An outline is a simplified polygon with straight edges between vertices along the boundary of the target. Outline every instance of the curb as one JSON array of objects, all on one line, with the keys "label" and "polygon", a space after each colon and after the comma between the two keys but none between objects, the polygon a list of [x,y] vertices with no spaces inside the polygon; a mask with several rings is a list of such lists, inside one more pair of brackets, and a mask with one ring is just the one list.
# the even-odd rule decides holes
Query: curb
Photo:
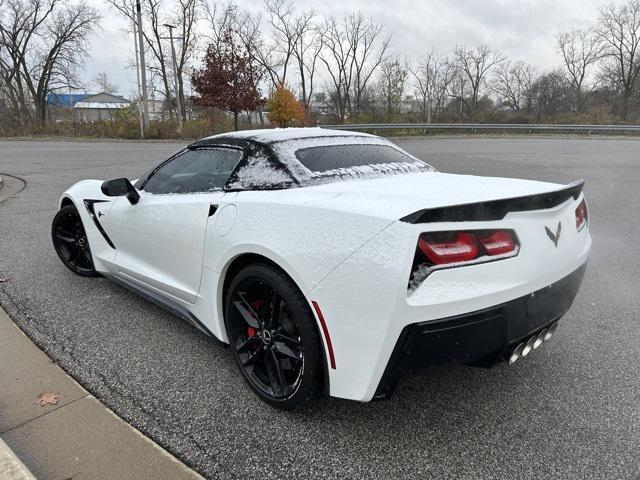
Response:
[{"label": "curb", "polygon": [[[38,348],[12,320],[0,305],[0,377],[9,388],[0,388],[0,480],[34,480],[38,478],[72,478],[80,472],[87,472],[88,478],[156,480],[203,480],[203,477],[120,417],[88,392]],[[46,390],[55,393],[55,402],[43,405],[36,401]]]},{"label": "curb", "polygon": [[[0,437],[0,478],[7,480],[36,480],[33,475]],[[2,185],[0,181],[0,189]]]},{"label": "curb", "polygon": [[11,176],[0,172],[0,205],[6,200],[12,197],[17,195],[26,186],[26,182],[20,178]]}]

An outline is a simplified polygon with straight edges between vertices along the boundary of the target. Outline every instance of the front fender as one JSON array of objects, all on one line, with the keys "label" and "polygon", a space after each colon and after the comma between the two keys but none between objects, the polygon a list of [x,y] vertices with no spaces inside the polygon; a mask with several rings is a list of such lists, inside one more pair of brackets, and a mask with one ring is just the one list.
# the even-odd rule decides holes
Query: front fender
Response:
[{"label": "front fender", "polygon": [[106,272],[113,271],[116,251],[107,241],[99,229],[95,219],[90,214],[84,200],[95,200],[101,203],[101,210],[106,216],[115,198],[103,195],[100,187],[104,183],[100,180],[83,180],[73,185],[63,192],[58,201],[58,209],[61,209],[69,201],[73,203],[77,209],[82,220],[84,228],[88,238],[95,269],[100,272]]},{"label": "front fender", "polygon": [[80,211],[80,207],[85,199],[95,199],[99,200],[112,201],[113,199],[104,195],[101,190],[101,186],[104,181],[91,179],[89,180],[83,180],[76,183],[63,192],[58,201],[58,209],[62,208],[65,199],[71,200]]}]

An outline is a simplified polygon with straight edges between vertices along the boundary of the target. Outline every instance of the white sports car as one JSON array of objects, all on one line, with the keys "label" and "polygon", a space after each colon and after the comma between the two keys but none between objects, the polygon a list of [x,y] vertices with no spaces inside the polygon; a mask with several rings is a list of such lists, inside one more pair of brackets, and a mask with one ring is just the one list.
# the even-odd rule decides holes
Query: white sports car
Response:
[{"label": "white sports car", "polygon": [[224,134],[195,141],[132,183],[126,179],[80,181],[63,193],[52,227],[52,239],[59,257],[70,270],[82,276],[104,275],[187,320],[207,334],[229,343],[242,375],[260,398],[279,408],[297,408],[318,393],[362,401],[389,397],[400,375],[427,366],[451,362],[488,366],[504,360],[512,364],[548,340],[574,299],[582,279],[591,245],[582,180],[565,186],[532,181],[441,173],[384,139],[368,134],[314,129],[257,130]]}]

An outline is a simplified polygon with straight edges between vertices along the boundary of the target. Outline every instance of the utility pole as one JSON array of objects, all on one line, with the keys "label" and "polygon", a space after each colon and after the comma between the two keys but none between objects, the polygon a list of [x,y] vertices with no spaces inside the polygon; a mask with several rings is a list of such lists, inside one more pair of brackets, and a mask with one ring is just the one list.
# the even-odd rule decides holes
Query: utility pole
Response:
[{"label": "utility pole", "polygon": [[460,116],[461,122],[463,117],[463,112],[464,92],[464,81],[462,76],[461,74],[459,78],[460,80],[460,101],[459,110]]},{"label": "utility pole", "polygon": [[139,57],[138,42],[136,21],[135,16],[132,18],[135,52],[135,60],[137,80],[138,100],[139,119],[140,125],[140,134],[142,139],[146,138],[145,137],[145,133],[143,115],[143,110],[141,88],[141,83],[139,65]]},{"label": "utility pole", "polygon": [[136,11],[138,26],[138,42],[140,53],[140,70],[142,89],[143,117],[143,129],[146,131],[148,124],[148,103],[146,77],[146,68],[144,50],[144,41],[142,29],[142,24],[141,5],[140,0],[136,0]]},{"label": "utility pole", "polygon": [[179,88],[178,74],[176,58],[174,44],[173,29],[177,27],[173,26],[175,25],[165,24],[163,25],[169,29],[171,47],[173,68],[174,72],[174,78],[176,101],[177,112],[178,126],[178,133],[182,134],[183,125],[182,118],[182,111]]}]

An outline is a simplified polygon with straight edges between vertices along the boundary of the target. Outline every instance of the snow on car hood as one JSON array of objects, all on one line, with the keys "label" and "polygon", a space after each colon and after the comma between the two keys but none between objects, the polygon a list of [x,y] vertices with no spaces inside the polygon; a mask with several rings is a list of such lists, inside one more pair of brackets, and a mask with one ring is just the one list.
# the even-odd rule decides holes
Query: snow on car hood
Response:
[{"label": "snow on car hood", "polygon": [[562,185],[544,182],[518,179],[451,174],[435,172],[404,174],[366,180],[346,181],[301,188],[295,190],[327,194],[325,198],[313,203],[321,203],[326,207],[387,217],[391,219],[397,219],[421,209],[432,208],[524,196],[534,194],[548,192],[559,189]]}]

